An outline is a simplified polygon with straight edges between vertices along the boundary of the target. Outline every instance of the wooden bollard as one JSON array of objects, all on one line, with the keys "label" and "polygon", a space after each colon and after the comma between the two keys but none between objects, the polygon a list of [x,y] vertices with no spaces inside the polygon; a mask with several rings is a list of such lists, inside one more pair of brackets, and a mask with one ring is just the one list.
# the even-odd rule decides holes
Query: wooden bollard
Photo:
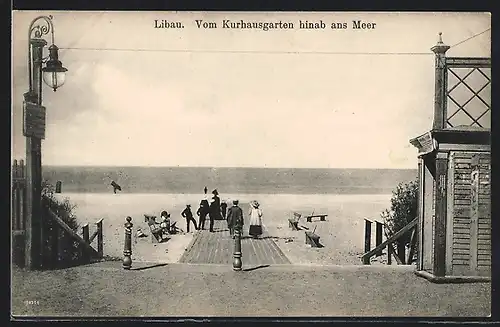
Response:
[{"label": "wooden bollard", "polygon": [[234,255],[233,264],[233,270],[238,271],[242,270],[242,262],[241,241],[241,229],[238,225],[235,229],[235,235],[234,252],[233,257]]},{"label": "wooden bollard", "polygon": [[[371,247],[371,226],[372,222],[370,220],[366,219],[365,220],[365,253],[369,252]],[[363,259],[363,263],[365,264],[369,264],[370,260],[370,258],[366,257]]]},{"label": "wooden bollard", "polygon": [[131,239],[133,223],[132,225],[131,221],[132,219],[129,215],[126,219],[126,223],[124,224],[125,228],[125,234],[124,253],[123,264],[123,268],[129,271],[132,265],[132,258],[131,260],[132,250],[131,248],[132,244]]},{"label": "wooden bollard", "polygon": [[62,191],[62,183],[60,180],[56,182],[56,188],[55,193],[61,193]]},{"label": "wooden bollard", "polygon": [[[377,221],[376,222],[376,246],[378,246],[383,243],[382,242],[383,225],[381,222]],[[381,248],[376,254],[376,256],[381,256],[383,252]]]}]

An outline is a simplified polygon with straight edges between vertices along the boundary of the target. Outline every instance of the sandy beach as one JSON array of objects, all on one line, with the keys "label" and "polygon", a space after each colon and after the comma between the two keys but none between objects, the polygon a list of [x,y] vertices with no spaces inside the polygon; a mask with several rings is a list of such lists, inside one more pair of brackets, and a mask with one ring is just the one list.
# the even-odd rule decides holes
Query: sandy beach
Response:
[{"label": "sandy beach", "polygon": [[[248,202],[253,199],[258,200],[264,213],[264,227],[293,264],[359,264],[364,244],[364,218],[379,219],[381,211],[390,206],[390,195],[342,195],[238,194],[222,195],[221,198],[229,203],[234,199],[238,198],[246,216],[248,209]],[[180,215],[186,204],[190,202],[194,214],[201,198],[200,194],[112,194],[88,193],[63,193],[57,195],[60,199],[67,198],[76,205],[75,212],[81,225],[89,222],[91,234],[97,220],[103,218],[104,240],[104,255],[121,258],[123,255],[124,225],[126,216],[132,217],[133,229],[132,256],[135,261],[171,263],[177,262],[188,247],[196,231],[174,235],[165,243],[152,243],[148,227],[144,220],[144,214],[157,215],[163,210],[170,212],[172,221],[177,221],[178,226],[185,231],[185,221]],[[312,214],[327,214],[326,221],[315,219],[309,223],[303,218],[299,223],[304,229],[300,231],[292,231],[288,226],[288,219],[294,211],[307,215]],[[320,241],[324,248],[311,248],[305,244],[304,230],[313,230],[321,237]],[[137,238],[135,234],[139,226],[149,237]]]}]

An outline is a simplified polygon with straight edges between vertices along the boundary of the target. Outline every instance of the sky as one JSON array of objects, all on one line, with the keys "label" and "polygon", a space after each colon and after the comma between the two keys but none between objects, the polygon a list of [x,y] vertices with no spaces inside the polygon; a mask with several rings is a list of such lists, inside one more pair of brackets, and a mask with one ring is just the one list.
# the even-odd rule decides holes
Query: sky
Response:
[{"label": "sky", "polygon": [[[490,57],[492,35],[488,31],[463,43],[459,43],[491,27],[491,16],[485,13],[290,13],[170,12],[29,12],[15,11],[12,20],[12,100],[12,159],[25,158],[25,139],[22,133],[22,94],[28,90],[28,25],[38,15],[52,15],[56,45],[60,48],[59,58],[68,70],[65,84],[55,92],[45,86],[43,90],[43,104],[47,109],[46,134],[42,144],[42,165],[265,167],[305,168],[417,168],[417,151],[408,140],[431,130],[434,98],[434,56],[430,49],[435,44],[441,31],[444,43],[453,47],[447,52],[447,56]],[[291,21],[296,29],[263,31],[221,28],[223,19],[251,21]],[[182,22],[184,29],[154,28],[155,19]],[[300,20],[314,22],[322,20],[327,26],[324,30],[298,29]],[[377,23],[375,29],[357,30],[352,28],[352,20]],[[216,29],[198,28],[194,20],[213,21],[219,25]],[[332,22],[347,22],[349,28],[342,30],[329,28]]]}]

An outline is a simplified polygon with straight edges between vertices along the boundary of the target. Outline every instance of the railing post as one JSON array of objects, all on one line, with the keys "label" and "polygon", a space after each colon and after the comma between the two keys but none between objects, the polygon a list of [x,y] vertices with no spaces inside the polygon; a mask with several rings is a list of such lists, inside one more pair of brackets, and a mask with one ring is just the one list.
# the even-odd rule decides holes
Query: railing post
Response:
[{"label": "railing post", "polygon": [[[364,238],[365,240],[365,244],[364,253],[366,253],[370,251],[371,245],[371,226],[372,222],[367,219],[365,219],[365,234]],[[370,262],[370,258],[367,258],[367,257],[363,259],[363,263],[365,264],[369,264]]]},{"label": "railing post", "polygon": [[445,54],[448,49],[450,49],[450,46],[445,45],[442,40],[442,34],[440,31],[439,38],[437,44],[430,49],[435,53],[435,89],[434,110],[434,114],[433,129],[442,129],[446,128],[446,101],[446,92],[445,87],[446,83],[445,79],[446,73],[446,66],[445,62],[446,58]]},{"label": "railing post", "polygon": [[132,265],[132,261],[131,257],[132,253],[131,245],[132,247],[131,237],[133,224],[131,222],[132,219],[129,215],[126,219],[126,223],[124,224],[125,228],[125,236],[124,253],[123,264],[123,268],[129,271]]},{"label": "railing post", "polygon": [[83,225],[82,229],[82,233],[83,239],[86,243],[90,243],[89,240],[90,239],[89,234],[89,227],[88,223],[84,225]]},{"label": "railing post", "polygon": [[100,258],[104,257],[103,256],[103,230],[102,219],[96,223],[97,229],[97,239],[98,253]]},{"label": "railing post", "polygon": [[402,240],[397,240],[399,241],[396,241],[397,245],[397,254],[403,265],[404,263],[405,265],[406,257],[405,259],[406,250],[404,242],[400,241]]},{"label": "railing post", "polygon": [[[387,246],[387,263],[388,265],[392,265],[392,256],[393,250],[392,252],[393,247],[392,243],[388,243]],[[384,226],[386,238],[389,238],[390,232],[390,231],[387,225],[385,223]]]},{"label": "railing post", "polygon": [[[382,242],[382,236],[383,228],[382,230],[383,225],[381,222],[377,221],[376,222],[376,246],[379,246]],[[383,252],[381,250],[376,253],[376,256],[381,256]]]},{"label": "railing post", "polygon": [[54,269],[58,264],[59,256],[59,228],[57,223],[53,221],[52,220],[50,233],[51,247],[51,252],[50,257],[51,265]]},{"label": "railing post", "polygon": [[238,271],[242,270],[242,262],[241,241],[241,230],[240,226],[236,226],[234,233],[235,233],[234,252],[233,257],[234,255],[233,266],[233,270]]}]

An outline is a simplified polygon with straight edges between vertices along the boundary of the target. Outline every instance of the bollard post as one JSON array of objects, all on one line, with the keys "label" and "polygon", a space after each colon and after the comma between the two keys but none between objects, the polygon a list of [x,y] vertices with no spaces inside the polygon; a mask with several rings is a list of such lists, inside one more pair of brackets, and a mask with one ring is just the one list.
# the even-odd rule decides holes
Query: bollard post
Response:
[{"label": "bollard post", "polygon": [[[382,242],[383,225],[381,222],[377,221],[376,222],[376,246],[379,246]],[[376,253],[376,256],[381,256],[383,252],[382,253],[382,249]]]},{"label": "bollard post", "polygon": [[235,235],[234,252],[233,257],[234,255],[233,266],[233,270],[235,271],[239,271],[242,269],[242,265],[241,238],[241,230],[239,226],[237,226],[234,231]]},{"label": "bollard post", "polygon": [[132,253],[131,245],[132,245],[131,239],[133,223],[132,225],[131,221],[132,219],[129,215],[126,219],[126,223],[124,224],[125,228],[125,236],[124,253],[123,264],[123,268],[129,271],[132,265],[132,261],[131,257]]},{"label": "bollard post", "polygon": [[[371,247],[371,226],[372,222],[367,219],[365,219],[365,253],[369,252]],[[369,264],[370,260],[370,258],[365,258],[363,263],[365,264]]]}]

